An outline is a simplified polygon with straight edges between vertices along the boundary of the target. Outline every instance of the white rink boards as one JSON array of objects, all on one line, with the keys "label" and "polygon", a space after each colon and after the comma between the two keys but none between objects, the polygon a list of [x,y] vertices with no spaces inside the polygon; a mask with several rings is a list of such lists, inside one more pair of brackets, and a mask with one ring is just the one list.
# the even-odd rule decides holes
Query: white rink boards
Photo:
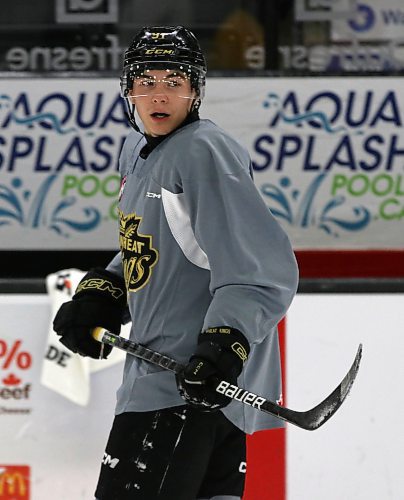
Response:
[{"label": "white rink boards", "polygon": [[404,435],[402,431],[402,420],[404,412],[404,393],[402,389],[404,378],[403,356],[404,352],[404,296],[400,294],[369,295],[363,294],[349,295],[305,294],[297,296],[288,315],[287,338],[287,402],[289,407],[302,410],[315,405],[337,385],[351,364],[359,343],[363,342],[363,355],[360,369],[350,394],[343,405],[331,420],[313,433],[306,433],[289,425],[287,436],[287,500],[398,500],[403,498],[404,478],[402,471],[402,459],[404,447]]},{"label": "white rink boards", "polygon": [[[359,343],[363,342],[363,358],[357,379],[348,398],[333,418],[318,430],[311,433],[288,425],[287,434],[287,479],[285,500],[399,500],[404,490],[404,480],[401,469],[404,440],[401,423],[404,407],[403,327],[404,323],[403,294],[359,294],[355,295],[299,294],[294,300],[287,318],[286,338],[287,380],[286,405],[297,410],[306,410],[319,402],[339,383],[351,364]],[[79,406],[40,384],[40,371],[46,343],[46,335],[50,320],[50,305],[47,295],[0,295],[0,441],[0,466],[29,467],[29,482],[30,496],[19,496],[25,500],[87,500],[91,499],[112,417],[116,389],[120,383],[122,364],[92,374],[90,403],[87,407]]]}]

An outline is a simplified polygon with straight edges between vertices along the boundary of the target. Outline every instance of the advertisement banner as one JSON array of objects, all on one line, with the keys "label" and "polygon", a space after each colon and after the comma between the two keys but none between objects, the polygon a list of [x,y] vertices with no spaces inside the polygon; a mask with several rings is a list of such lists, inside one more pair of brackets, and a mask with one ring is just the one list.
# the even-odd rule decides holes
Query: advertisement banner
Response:
[{"label": "advertisement banner", "polygon": [[362,0],[355,3],[351,12],[346,12],[345,16],[334,17],[332,20],[332,39],[336,41],[356,39],[362,41],[382,41],[399,40],[404,43],[404,36],[403,32],[404,24],[404,5],[402,0],[385,0],[382,2],[379,0]]},{"label": "advertisement banner", "polygon": [[[0,332],[0,500],[74,500],[94,498],[94,491],[115,406],[115,393],[120,384],[123,366],[122,362],[91,374],[90,400],[87,406],[79,405],[41,383],[41,375],[47,348],[47,334],[52,318],[52,305],[49,295],[0,294],[0,315],[2,319]],[[61,368],[69,360],[53,357],[53,362]],[[70,375],[66,366],[66,376]]]},{"label": "advertisement banner", "polygon": [[362,78],[298,78],[288,79],[251,78],[243,80],[216,79],[207,89],[209,106],[203,106],[203,112],[234,135],[245,145],[252,155],[255,182],[265,202],[286,230],[295,249],[349,249],[404,248],[404,132],[403,128],[404,92],[404,79]]},{"label": "advertisement banner", "polygon": [[118,79],[67,80],[61,79],[30,80],[28,85],[26,79],[2,80],[0,96],[0,231],[1,249],[27,249],[31,248],[62,249],[114,249],[117,242],[117,221],[116,206],[120,183],[117,163],[120,150],[129,129],[124,113],[124,101],[120,98]]},{"label": "advertisement banner", "polygon": [[[102,460],[109,460],[104,451],[113,418],[116,401],[116,393],[121,383],[123,367],[122,351],[116,350],[116,355],[120,356],[120,362],[111,364],[112,353],[108,360],[90,360],[99,364],[98,370],[92,370],[88,381],[82,378],[82,384],[88,385],[89,397],[85,405],[78,401],[81,390],[77,385],[70,365],[72,359],[85,361],[90,359],[70,353],[62,357],[54,355],[57,348],[60,353],[64,349],[58,340],[50,357],[48,347],[48,330],[54,316],[52,295],[0,294],[0,406],[0,500],[89,500],[94,498],[94,492]],[[271,480],[271,500],[285,500],[285,482],[284,459],[285,448],[284,429],[257,433],[248,448],[248,459],[251,466],[258,469],[248,475],[245,500],[256,500],[262,491],[257,489],[265,482]],[[44,366],[54,362],[55,368],[52,374],[55,379],[53,386],[45,384],[42,375]],[[59,390],[61,386],[66,388],[71,382],[70,394]],[[276,453],[268,453],[276,444]],[[73,391],[77,391],[77,398],[71,398]],[[262,500],[270,499],[262,493]]]},{"label": "advertisement banner", "polygon": [[[207,95],[201,109],[201,118],[210,118],[242,142],[252,155],[256,184],[266,204],[288,233],[295,249],[404,249],[403,217],[404,213],[404,138],[403,127],[404,87],[402,78],[243,78],[211,78],[207,84]],[[48,249],[112,250],[117,248],[118,237],[116,205],[119,191],[118,156],[124,140],[130,129],[125,116],[124,102],[119,96],[118,79],[32,79],[28,90],[26,78],[1,81],[0,104],[0,249]]]}]

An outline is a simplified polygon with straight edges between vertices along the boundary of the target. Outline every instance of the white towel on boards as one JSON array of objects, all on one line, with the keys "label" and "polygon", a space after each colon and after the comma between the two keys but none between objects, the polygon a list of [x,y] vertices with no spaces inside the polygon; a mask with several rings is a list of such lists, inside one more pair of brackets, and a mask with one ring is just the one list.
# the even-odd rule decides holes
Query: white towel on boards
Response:
[{"label": "white towel on boards", "polygon": [[[90,397],[90,377],[91,373],[104,369],[123,361],[125,357],[124,352],[117,349],[113,349],[107,360],[96,360],[73,353],[63,346],[59,340],[59,336],[53,331],[53,320],[60,306],[71,299],[79,282],[86,273],[80,269],[65,269],[48,275],[46,279],[46,289],[51,301],[51,315],[46,347],[41,372],[41,383],[48,388],[53,390],[75,403],[83,406],[87,405]],[[131,322],[122,326],[121,335],[128,338],[131,326]]]}]

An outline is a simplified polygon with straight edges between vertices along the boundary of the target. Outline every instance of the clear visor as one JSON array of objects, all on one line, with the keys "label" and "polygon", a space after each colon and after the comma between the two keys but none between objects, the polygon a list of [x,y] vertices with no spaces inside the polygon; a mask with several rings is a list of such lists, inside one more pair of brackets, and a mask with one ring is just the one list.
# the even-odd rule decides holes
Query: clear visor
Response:
[{"label": "clear visor", "polygon": [[149,97],[156,94],[164,94],[181,98],[192,99],[196,98],[196,91],[191,86],[191,80],[190,75],[177,68],[168,68],[166,69],[145,69],[141,72],[134,75],[132,89],[129,90],[128,96],[134,98]]}]

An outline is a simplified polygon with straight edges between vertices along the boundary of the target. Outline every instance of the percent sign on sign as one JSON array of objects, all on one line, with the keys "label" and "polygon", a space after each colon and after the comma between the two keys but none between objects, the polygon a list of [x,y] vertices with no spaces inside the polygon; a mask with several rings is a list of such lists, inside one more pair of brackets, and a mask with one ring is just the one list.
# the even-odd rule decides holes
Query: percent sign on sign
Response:
[{"label": "percent sign on sign", "polygon": [[21,340],[17,340],[10,344],[3,340],[0,340],[0,360],[2,361],[1,368],[5,370],[9,368],[13,361],[17,367],[21,369],[26,369],[30,367],[32,362],[32,358],[29,352],[24,351],[20,351]]}]

